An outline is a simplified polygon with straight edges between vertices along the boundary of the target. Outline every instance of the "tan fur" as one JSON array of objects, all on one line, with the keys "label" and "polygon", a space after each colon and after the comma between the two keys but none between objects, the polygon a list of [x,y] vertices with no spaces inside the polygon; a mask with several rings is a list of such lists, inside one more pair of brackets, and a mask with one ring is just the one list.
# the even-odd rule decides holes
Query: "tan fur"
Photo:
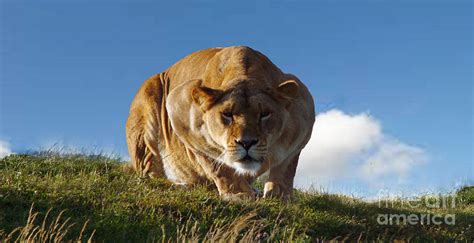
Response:
[{"label": "tan fur", "polygon": [[152,77],[145,82],[136,95],[131,106],[126,128],[127,142],[132,162],[131,167],[143,176],[158,177],[166,177],[174,183],[191,185],[200,184],[215,185],[222,197],[230,199],[254,196],[254,191],[250,185],[254,179],[265,172],[270,172],[265,186],[264,197],[275,196],[289,198],[292,194],[293,181],[298,161],[298,156],[310,137],[315,117],[313,99],[304,84],[293,75],[284,73],[262,54],[248,47],[235,46],[226,48],[215,48],[198,51],[184,58],[165,71]]}]

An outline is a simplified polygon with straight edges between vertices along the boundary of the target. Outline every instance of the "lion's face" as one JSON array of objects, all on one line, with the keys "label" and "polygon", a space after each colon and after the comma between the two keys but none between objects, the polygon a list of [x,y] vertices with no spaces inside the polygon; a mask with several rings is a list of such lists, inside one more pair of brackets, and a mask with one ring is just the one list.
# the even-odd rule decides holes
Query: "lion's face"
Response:
[{"label": "lion's face", "polygon": [[[204,96],[209,95],[209,103],[203,106],[203,119],[213,143],[222,150],[221,156],[217,160],[222,162],[235,169],[238,173],[245,174],[256,174],[265,160],[266,160],[269,153],[269,148],[279,137],[288,117],[288,113],[282,103],[288,102],[288,100],[269,89],[265,90],[253,89],[244,85],[240,85],[229,91],[220,91],[204,89]],[[194,95],[203,97],[203,93]]]}]

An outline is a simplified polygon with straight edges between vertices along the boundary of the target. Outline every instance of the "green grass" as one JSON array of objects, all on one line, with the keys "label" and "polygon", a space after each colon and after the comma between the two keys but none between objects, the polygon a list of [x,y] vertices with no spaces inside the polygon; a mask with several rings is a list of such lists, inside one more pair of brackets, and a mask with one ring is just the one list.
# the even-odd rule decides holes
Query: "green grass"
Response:
[{"label": "green grass", "polygon": [[[446,208],[430,208],[423,204],[415,208],[410,207],[405,200],[392,199],[387,205],[367,202],[347,196],[322,193],[306,193],[295,191],[295,200],[286,204],[276,200],[261,200],[236,203],[221,200],[215,191],[204,187],[188,188],[176,187],[164,180],[142,179],[135,175],[123,174],[119,161],[100,156],[72,155],[59,155],[52,153],[35,155],[13,155],[0,160],[0,241],[20,239],[25,240],[46,241],[50,239],[68,240],[119,241],[184,241],[202,240],[207,241],[240,239],[247,241],[308,241],[337,239],[368,240],[459,240],[464,241],[474,239],[474,187],[466,187],[460,190],[455,198],[455,205],[450,205]],[[377,215],[388,214],[455,214],[455,225],[411,225],[407,224],[381,225],[377,224]]]}]

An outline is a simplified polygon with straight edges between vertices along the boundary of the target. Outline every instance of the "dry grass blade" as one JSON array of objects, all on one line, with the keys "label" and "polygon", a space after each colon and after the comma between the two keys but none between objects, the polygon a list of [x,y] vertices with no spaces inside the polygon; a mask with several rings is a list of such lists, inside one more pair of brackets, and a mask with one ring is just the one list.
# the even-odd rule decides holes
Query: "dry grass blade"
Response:
[{"label": "dry grass blade", "polygon": [[291,241],[294,231],[290,230],[286,227],[275,227],[271,228],[271,232],[267,232],[269,224],[264,222],[264,219],[257,219],[258,213],[256,212],[250,212],[228,221],[216,221],[207,232],[203,234],[199,234],[199,227],[198,222],[195,222],[190,216],[185,224],[176,231],[176,239],[167,239],[166,233],[162,225],[162,242],[238,242],[236,241],[247,242],[263,241],[267,240],[271,241],[276,232],[289,235],[285,240]]},{"label": "dry grass blade", "polygon": [[[74,223],[69,223],[70,217],[62,221],[62,216],[66,210],[61,211],[55,219],[48,225],[48,219],[52,211],[51,208],[47,211],[40,225],[36,224],[38,216],[38,212],[33,212],[34,206],[33,203],[30,208],[28,217],[25,225],[16,228],[7,235],[1,231],[0,237],[0,241],[5,242],[64,242],[70,228],[74,226]],[[86,220],[79,235],[74,241],[82,241],[86,227],[87,227],[88,222]],[[86,242],[91,242],[95,231],[94,230]]]}]

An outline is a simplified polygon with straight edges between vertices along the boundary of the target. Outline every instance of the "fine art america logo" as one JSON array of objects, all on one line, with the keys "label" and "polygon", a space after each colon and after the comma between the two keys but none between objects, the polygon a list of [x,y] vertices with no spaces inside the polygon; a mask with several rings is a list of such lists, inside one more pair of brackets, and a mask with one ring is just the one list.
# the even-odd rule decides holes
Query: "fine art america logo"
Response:
[{"label": "fine art america logo", "polygon": [[399,210],[389,210],[392,212],[386,213],[378,213],[377,220],[378,224],[383,225],[415,225],[419,224],[424,225],[439,225],[443,224],[448,225],[455,225],[455,214],[446,214],[424,213],[408,212],[399,209],[410,209],[414,211],[421,208],[428,209],[442,209],[455,208],[456,204],[456,195],[435,195],[419,197],[416,197],[412,199],[402,199],[398,196],[396,200],[388,193],[383,191],[379,193],[378,202],[378,207],[397,209]]}]

